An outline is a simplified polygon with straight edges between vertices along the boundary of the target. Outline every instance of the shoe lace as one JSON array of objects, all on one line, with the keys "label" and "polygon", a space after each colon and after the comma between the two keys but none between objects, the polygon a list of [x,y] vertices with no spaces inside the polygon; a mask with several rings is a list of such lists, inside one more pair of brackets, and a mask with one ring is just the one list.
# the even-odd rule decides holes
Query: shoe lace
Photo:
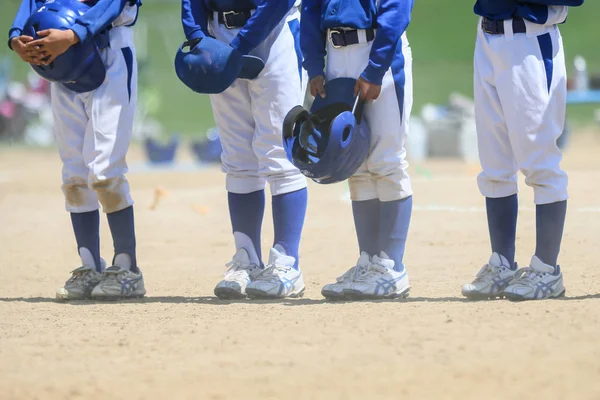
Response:
[{"label": "shoe lace", "polygon": [[535,283],[546,273],[540,272],[535,270],[530,267],[526,267],[519,270],[516,274],[511,283],[514,282],[518,282],[524,284],[530,284]]},{"label": "shoe lace", "polygon": [[477,275],[475,281],[485,281],[498,275],[501,270],[506,268],[503,266],[497,266],[490,264],[485,264]]},{"label": "shoe lace", "polygon": [[67,283],[70,284],[74,284],[80,282],[87,283],[92,277],[93,271],[89,269],[84,270],[74,271],[69,279]]},{"label": "shoe lace", "polygon": [[279,281],[281,277],[291,270],[291,267],[283,265],[275,264],[271,264],[273,265],[268,265],[265,269],[260,272],[256,278],[257,280],[266,281]]},{"label": "shoe lace", "polygon": [[106,269],[103,275],[103,283],[108,284],[114,284],[119,283],[118,281],[118,277],[123,274],[127,272],[126,270],[112,270]]},{"label": "shoe lace", "polygon": [[228,270],[224,274],[225,278],[230,278],[241,277],[244,273],[250,274],[251,271],[258,267],[254,264],[245,264],[241,262],[236,260],[237,261],[231,261],[226,264]]},{"label": "shoe lace", "polygon": [[387,268],[383,266],[374,263],[370,263],[367,267],[357,268],[358,273],[356,274],[355,279],[357,281],[364,281],[369,280],[371,275],[375,274],[382,275],[388,272]]}]

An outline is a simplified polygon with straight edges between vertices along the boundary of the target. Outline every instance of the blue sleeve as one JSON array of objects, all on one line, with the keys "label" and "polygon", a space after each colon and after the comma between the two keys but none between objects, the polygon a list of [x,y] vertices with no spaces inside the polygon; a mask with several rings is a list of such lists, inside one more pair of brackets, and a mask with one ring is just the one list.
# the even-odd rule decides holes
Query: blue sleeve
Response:
[{"label": "blue sleeve", "polygon": [[302,54],[304,59],[303,66],[307,71],[310,80],[319,75],[324,75],[326,50],[326,32],[321,29],[321,0],[303,0],[300,23],[300,43]]},{"label": "blue sleeve", "polygon": [[517,3],[524,3],[544,5],[551,6],[569,6],[574,7],[581,6],[584,2],[584,0],[523,0],[525,1],[520,1]]},{"label": "blue sleeve", "polygon": [[81,42],[85,41],[89,37],[94,37],[114,21],[122,12],[128,0],[99,0],[96,4],[82,16],[78,18],[71,28],[78,37]]},{"label": "blue sleeve", "polygon": [[294,4],[296,0],[263,0],[258,6],[255,12],[231,43],[232,47],[244,55],[248,54],[251,50],[258,46],[271,32],[290,10]]},{"label": "blue sleeve", "polygon": [[208,21],[208,17],[206,9],[205,9],[203,0],[182,0],[181,18],[184,32],[187,40],[197,39],[206,36]]},{"label": "blue sleeve", "polygon": [[407,28],[410,22],[412,8],[415,0],[381,0],[377,15],[377,30],[370,53],[369,62],[361,77],[369,82],[379,85],[382,83],[383,77],[391,65],[396,50],[396,46],[400,38]]},{"label": "blue sleeve", "polygon": [[23,28],[28,19],[31,15],[36,9],[34,0],[22,0],[21,4],[18,10],[12,25],[9,31],[9,37],[8,46],[12,49],[10,43],[12,38],[20,36]]}]

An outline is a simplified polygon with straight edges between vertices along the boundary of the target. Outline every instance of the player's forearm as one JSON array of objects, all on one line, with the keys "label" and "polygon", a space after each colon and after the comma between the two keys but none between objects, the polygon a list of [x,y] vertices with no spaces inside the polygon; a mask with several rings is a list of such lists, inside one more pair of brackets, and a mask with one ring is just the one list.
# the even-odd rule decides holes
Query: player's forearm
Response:
[{"label": "player's forearm", "polygon": [[112,23],[122,12],[128,0],[100,0],[82,16],[78,18],[71,28],[78,37],[81,42],[85,41],[87,38],[96,36],[100,32]]},{"label": "player's forearm", "polygon": [[198,39],[206,36],[208,20],[206,9],[205,9],[203,0],[182,0],[181,16],[184,33],[188,40]]},{"label": "player's forearm", "polygon": [[264,40],[286,15],[295,3],[295,0],[263,0],[257,8],[255,12],[238,34],[231,42],[231,46],[243,54],[247,54]]},{"label": "player's forearm", "polygon": [[378,11],[377,26],[377,30],[370,54],[369,63],[367,67],[361,75],[362,78],[372,83],[380,85],[386,72],[390,67],[393,60],[398,42],[410,23],[410,16],[414,0],[382,0]]},{"label": "player's forearm", "polygon": [[310,80],[319,75],[324,75],[326,50],[325,51],[326,41],[326,34],[321,28],[321,5],[319,0],[304,0],[302,3],[302,9],[300,29],[301,30],[300,39],[300,45],[303,56],[303,66],[307,71]]},{"label": "player's forearm", "polygon": [[584,0],[528,0],[524,1],[519,1],[520,4],[532,4],[552,6],[569,6],[574,7],[581,6],[584,2]]},{"label": "player's forearm", "polygon": [[12,51],[11,42],[12,38],[20,36],[23,28],[28,19],[34,11],[32,8],[32,1],[28,0],[23,0],[18,10],[12,25],[9,31],[9,36],[8,45]]}]

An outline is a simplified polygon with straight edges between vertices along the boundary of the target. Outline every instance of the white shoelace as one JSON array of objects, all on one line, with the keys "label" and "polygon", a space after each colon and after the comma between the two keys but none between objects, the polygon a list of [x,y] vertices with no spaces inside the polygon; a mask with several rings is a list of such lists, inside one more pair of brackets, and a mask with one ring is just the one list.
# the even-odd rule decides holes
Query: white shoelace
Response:
[{"label": "white shoelace", "polygon": [[506,267],[502,266],[497,266],[489,264],[487,264],[483,266],[483,267],[477,275],[475,281],[479,281],[498,275],[499,272],[504,268]]},{"label": "white shoelace", "polygon": [[540,272],[535,270],[530,267],[526,267],[519,270],[512,281],[513,282],[517,282],[527,284],[533,283],[537,283],[537,281],[541,280],[542,276],[546,274],[545,272]]},{"label": "white shoelace", "polygon": [[265,268],[256,278],[256,280],[266,281],[270,282],[275,281],[279,281],[281,276],[288,272],[292,268],[288,266],[273,264],[275,265],[270,265]]},{"label": "white shoelace", "polygon": [[249,264],[245,265],[238,261],[230,261],[225,265],[230,268],[224,273],[224,278],[233,278],[244,277],[243,274],[246,273],[250,276],[250,272],[254,269],[258,267],[253,264]]},{"label": "white shoelace", "polygon": [[69,284],[75,283],[79,281],[84,281],[82,282],[87,283],[87,281],[91,280],[93,275],[94,270],[88,269],[87,270],[83,270],[74,272],[73,273],[71,277],[68,281]]}]

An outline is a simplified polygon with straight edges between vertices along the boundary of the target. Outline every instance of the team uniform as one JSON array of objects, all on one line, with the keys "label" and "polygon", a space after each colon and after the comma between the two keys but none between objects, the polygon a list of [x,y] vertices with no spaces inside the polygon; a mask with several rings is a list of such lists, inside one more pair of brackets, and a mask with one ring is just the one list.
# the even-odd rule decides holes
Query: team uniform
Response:
[{"label": "team uniform", "polygon": [[329,299],[403,297],[408,295],[409,284],[403,258],[412,208],[412,193],[405,147],[409,118],[412,106],[412,54],[405,32],[409,24],[413,4],[412,0],[343,1],[339,0],[304,0],[302,7],[301,30],[301,46],[305,67],[311,80],[322,74],[327,82],[339,78],[360,78],[377,85],[381,85],[381,93],[377,99],[365,105],[362,124],[370,131],[370,150],[366,161],[349,180],[355,226],[358,238],[360,255],[358,263],[333,283],[325,286],[321,292]]},{"label": "team uniform", "polygon": [[[299,46],[299,10],[292,0],[240,0],[234,1],[182,0],[182,23],[187,40],[200,39],[208,35],[230,45],[243,55],[250,55],[260,58],[266,65],[255,79],[236,79],[231,86],[221,93],[210,95],[213,112],[223,149],[221,160],[226,179],[226,187],[236,252],[223,279],[215,288],[215,293],[219,298],[259,297],[300,297],[304,290],[302,275],[298,265],[298,249],[307,203],[306,179],[286,158],[281,139],[283,120],[287,112],[295,106],[303,103],[305,82],[303,82]],[[271,191],[275,237],[266,268],[261,257],[261,228],[265,205],[265,187],[268,182]]]},{"label": "team uniform", "polygon": [[[74,270],[71,277],[62,288],[57,290],[57,298],[64,299],[139,297],[145,294],[143,276],[137,266],[133,214],[133,202],[125,175],[127,171],[126,155],[131,138],[137,94],[137,68],[131,27],[137,19],[139,4],[135,1],[124,4],[119,0],[99,0],[91,3],[91,8],[72,25],[71,29],[82,42],[103,32],[107,35],[107,43],[98,50],[106,70],[106,76],[102,84],[94,90],[86,92],[76,92],[55,81],[51,86],[51,101],[54,119],[54,131],[59,152],[63,165],[62,174],[66,208],[70,213],[82,266]],[[100,204],[107,216],[114,243],[115,254],[110,267],[106,268],[99,249],[99,208]],[[45,3],[41,1],[23,0],[9,33],[10,39],[20,36],[28,18]]]},{"label": "team uniform", "polygon": [[[568,175],[559,167],[562,157],[556,141],[564,129],[566,106],[566,71],[562,40],[558,26],[566,21],[569,6],[580,6],[584,0],[478,0],[473,11],[480,16],[474,59],[474,93],[479,152],[482,170],[477,179],[479,188],[486,201],[487,216],[492,248],[492,256],[473,282],[464,286],[462,292],[467,298],[483,298],[503,296],[516,300],[544,299],[562,296],[565,292],[562,275],[557,263],[566,212]],[[527,185],[533,188],[536,207],[536,249],[529,266],[518,271],[514,260],[518,206],[517,193],[517,173],[519,169],[525,176]]]}]

